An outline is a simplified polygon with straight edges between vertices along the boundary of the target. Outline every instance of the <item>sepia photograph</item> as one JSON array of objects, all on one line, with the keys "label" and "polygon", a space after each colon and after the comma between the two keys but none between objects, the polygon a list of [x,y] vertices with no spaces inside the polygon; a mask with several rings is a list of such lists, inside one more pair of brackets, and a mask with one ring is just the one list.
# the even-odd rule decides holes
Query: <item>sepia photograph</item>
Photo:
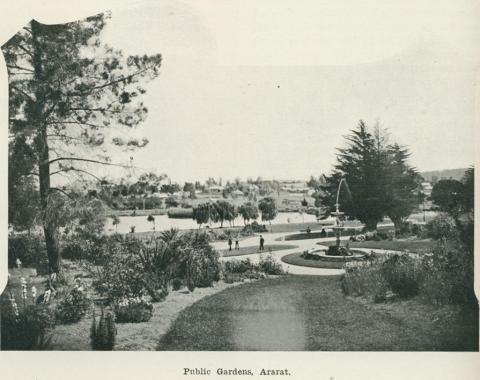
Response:
[{"label": "sepia photograph", "polygon": [[[130,1],[123,7],[99,8],[91,14],[54,23],[32,16],[0,42],[8,106],[8,133],[2,141],[8,151],[8,172],[2,173],[9,198],[3,210],[8,227],[3,236],[8,242],[8,276],[0,297],[1,351],[123,351],[410,352],[479,352],[479,310],[474,284],[474,240],[475,176],[480,50],[479,4],[473,1],[368,2],[260,1]],[[289,368],[223,368],[221,364],[212,368],[181,367],[180,376],[291,376]]]}]

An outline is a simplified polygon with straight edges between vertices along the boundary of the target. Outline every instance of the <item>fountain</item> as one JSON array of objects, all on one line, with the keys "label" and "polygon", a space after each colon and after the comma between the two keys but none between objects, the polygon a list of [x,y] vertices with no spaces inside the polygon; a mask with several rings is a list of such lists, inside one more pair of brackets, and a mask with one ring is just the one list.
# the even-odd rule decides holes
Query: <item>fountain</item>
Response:
[{"label": "fountain", "polygon": [[352,252],[346,247],[341,246],[340,242],[341,232],[345,227],[344,226],[343,217],[344,213],[340,211],[339,206],[339,199],[340,191],[342,183],[346,182],[344,178],[342,178],[339,183],[335,206],[336,210],[330,214],[335,217],[335,224],[332,228],[334,231],[336,239],[336,245],[328,247],[327,255],[336,256],[351,256]]},{"label": "fountain", "polygon": [[346,263],[352,261],[361,261],[365,259],[365,253],[358,250],[352,250],[347,246],[341,246],[341,240],[342,230],[346,229],[343,219],[344,212],[340,212],[339,196],[342,183],[348,186],[344,178],[342,178],[338,187],[335,207],[335,211],[330,214],[335,217],[335,223],[332,228],[335,234],[336,240],[334,245],[326,247],[316,248],[306,251],[301,255],[305,259],[318,260],[324,262],[326,268],[340,268],[345,267]]}]

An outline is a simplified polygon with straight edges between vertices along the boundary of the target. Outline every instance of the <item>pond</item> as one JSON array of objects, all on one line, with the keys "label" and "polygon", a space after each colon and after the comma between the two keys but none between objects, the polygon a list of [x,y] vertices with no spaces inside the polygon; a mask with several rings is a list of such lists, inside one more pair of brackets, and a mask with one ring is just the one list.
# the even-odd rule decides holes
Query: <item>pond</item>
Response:
[{"label": "pond", "polygon": [[[145,232],[152,231],[153,224],[147,220],[147,216],[120,216],[120,224],[116,227],[118,233],[129,233],[132,226],[135,226],[135,232]],[[192,219],[181,219],[169,218],[168,215],[155,215],[155,230],[158,231],[167,230],[171,228],[186,229],[191,229],[198,228],[198,224]],[[271,224],[304,223],[312,223],[316,222],[316,216],[304,213],[302,214],[295,212],[287,212],[285,213],[279,213]],[[106,233],[111,233],[115,232],[115,226],[112,225],[112,219],[108,217],[105,227]],[[243,220],[241,217],[237,217],[231,225],[238,226],[243,226]],[[212,223],[208,225],[212,228],[220,227],[220,223]],[[256,220],[262,224],[268,224],[268,222],[262,222],[260,217]],[[230,226],[228,222],[225,222],[224,227]]]}]

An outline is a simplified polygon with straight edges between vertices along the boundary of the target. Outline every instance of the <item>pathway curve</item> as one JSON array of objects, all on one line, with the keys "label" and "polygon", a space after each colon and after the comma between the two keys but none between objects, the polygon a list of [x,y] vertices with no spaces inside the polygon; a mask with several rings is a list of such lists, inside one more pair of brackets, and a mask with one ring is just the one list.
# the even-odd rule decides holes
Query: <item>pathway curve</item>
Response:
[{"label": "pathway curve", "polygon": [[[334,237],[312,239],[292,240],[284,240],[285,236],[297,234],[297,232],[289,234],[283,233],[266,233],[262,234],[265,240],[265,245],[296,245],[297,248],[286,249],[271,252],[272,257],[281,265],[284,271],[290,274],[303,275],[333,276],[345,274],[345,269],[321,268],[308,267],[289,264],[282,261],[281,258],[289,254],[301,252],[312,249],[327,248],[318,243],[334,242]],[[254,263],[258,263],[262,254],[260,252],[246,255],[223,257],[219,258],[222,261],[249,259]],[[259,246],[259,234],[254,236],[246,238],[240,242],[242,247]],[[380,254],[386,254],[396,252],[391,250],[364,248],[354,248],[357,250],[367,252],[365,253],[374,252]],[[228,248],[226,241],[213,242],[214,249],[220,250]],[[344,241],[349,240],[349,236],[345,236],[340,239]],[[264,252],[268,255],[268,250]]]},{"label": "pathway curve", "polygon": [[[277,251],[273,251],[271,254],[276,261],[281,264],[283,269],[290,274],[305,275],[318,275],[325,276],[340,275],[345,273],[344,269],[315,268],[311,267],[298,266],[285,263],[280,259],[284,256],[293,253],[301,252],[315,248],[322,248],[318,243],[325,242],[330,242],[336,239],[331,237],[326,238],[295,240],[275,240],[290,235],[297,233],[288,234],[284,233],[265,233],[263,236],[265,240],[265,245],[273,244],[278,245],[295,245],[299,247]],[[248,259],[255,263],[259,261],[261,253],[252,254],[239,256],[221,257],[221,261],[226,261]],[[245,239],[240,242],[243,247],[259,245],[259,234]],[[226,249],[227,242],[213,242],[214,249]],[[342,240],[348,240],[349,237],[342,237]]]}]

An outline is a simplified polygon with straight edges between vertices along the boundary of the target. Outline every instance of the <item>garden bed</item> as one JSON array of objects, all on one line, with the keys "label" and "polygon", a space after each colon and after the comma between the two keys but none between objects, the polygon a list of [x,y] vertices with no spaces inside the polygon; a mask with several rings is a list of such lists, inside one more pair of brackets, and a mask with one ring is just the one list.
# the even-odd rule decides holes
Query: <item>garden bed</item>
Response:
[{"label": "garden bed", "polygon": [[322,259],[316,260],[306,259],[301,256],[304,253],[298,252],[281,257],[282,262],[292,265],[308,267],[316,268],[335,269],[341,269],[345,268],[345,264],[347,263],[342,260],[339,260],[339,257],[335,257],[332,261],[326,261]]},{"label": "garden bed", "polygon": [[[360,242],[353,242],[349,241],[349,247],[352,248],[380,249],[392,251],[403,251],[407,250],[413,253],[423,253],[432,251],[435,243],[430,239],[397,239],[393,240],[368,241]],[[335,245],[335,242],[322,242],[321,245]]]},{"label": "garden bed", "polygon": [[[214,287],[202,288],[198,288],[193,292],[183,289],[171,292],[164,301],[153,304],[153,316],[148,322],[138,323],[120,323],[116,325],[117,331],[115,350],[133,350],[138,351],[155,350],[157,344],[160,337],[166,333],[171,324],[177,317],[182,310],[207,296],[209,296],[234,286],[240,285],[240,283],[227,284],[223,282],[218,282]],[[59,325],[55,327],[49,349],[52,350],[91,350],[90,343],[90,328],[92,321],[92,313],[90,311],[86,317],[76,324],[64,325]],[[96,314],[99,315],[99,309]]]}]

